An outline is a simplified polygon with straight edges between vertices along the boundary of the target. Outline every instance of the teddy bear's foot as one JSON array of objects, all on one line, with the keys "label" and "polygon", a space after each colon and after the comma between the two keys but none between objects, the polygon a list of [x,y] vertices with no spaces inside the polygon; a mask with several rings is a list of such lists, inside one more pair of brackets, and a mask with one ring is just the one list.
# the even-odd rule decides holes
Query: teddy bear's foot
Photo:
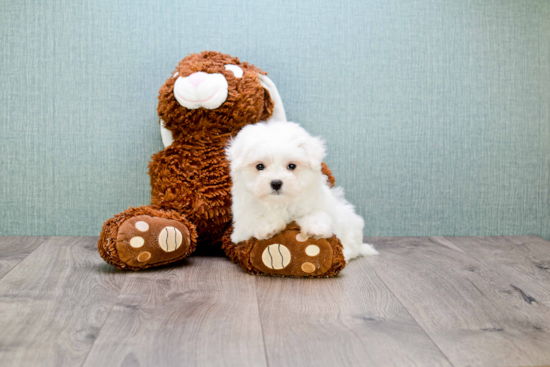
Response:
[{"label": "teddy bear's foot", "polygon": [[116,241],[116,247],[118,255],[121,261],[133,267],[141,267],[158,263],[166,263],[181,257],[188,252],[190,245],[190,234],[188,228],[179,221],[145,215],[140,215],[126,220],[119,229]]},{"label": "teddy bear's foot", "polygon": [[195,250],[196,246],[197,234],[195,226],[183,215],[176,212],[151,205],[128,209],[108,220],[104,224],[98,243],[98,250],[103,259],[108,263],[120,269],[127,270],[138,270],[170,263],[185,258]]},{"label": "teddy bear's foot", "polygon": [[291,230],[263,241],[259,241],[251,250],[250,255],[250,264],[261,273],[274,275],[304,277],[305,276],[321,276],[327,272],[332,266],[333,254],[333,250],[327,239],[321,239],[317,240],[303,237],[300,232]]},{"label": "teddy bear's foot", "polygon": [[337,275],[346,265],[340,241],[336,237],[317,239],[304,237],[300,232],[300,228],[293,222],[282,232],[269,239],[261,241],[254,238],[234,245],[229,239],[230,231],[224,235],[224,248],[228,256],[245,270],[253,274],[259,274],[294,277],[331,277]]}]

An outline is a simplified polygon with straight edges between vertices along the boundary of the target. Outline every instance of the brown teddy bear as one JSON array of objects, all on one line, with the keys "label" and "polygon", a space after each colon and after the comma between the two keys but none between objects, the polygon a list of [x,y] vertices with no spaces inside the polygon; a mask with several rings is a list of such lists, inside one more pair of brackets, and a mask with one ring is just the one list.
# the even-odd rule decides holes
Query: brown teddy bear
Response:
[{"label": "brown teddy bear", "polygon": [[[270,239],[259,241],[253,238],[238,244],[231,243],[231,205],[229,165],[225,157],[225,144],[246,125],[270,119],[286,119],[276,87],[259,68],[228,55],[215,52],[206,51],[199,54],[191,54],[181,61],[172,75],[160,89],[158,110],[165,149],[153,155],[149,167],[152,191],[152,205],[128,209],[105,222],[98,243],[98,250],[104,260],[120,269],[138,270],[170,263],[187,257],[199,246],[222,246],[231,260],[250,273],[302,277],[324,277],[336,275],[345,265],[341,244],[337,238],[299,240],[299,227],[294,223],[289,224],[286,230]],[[334,178],[327,166],[323,164],[323,172],[332,186]],[[307,246],[316,249],[314,257],[304,251]]]}]

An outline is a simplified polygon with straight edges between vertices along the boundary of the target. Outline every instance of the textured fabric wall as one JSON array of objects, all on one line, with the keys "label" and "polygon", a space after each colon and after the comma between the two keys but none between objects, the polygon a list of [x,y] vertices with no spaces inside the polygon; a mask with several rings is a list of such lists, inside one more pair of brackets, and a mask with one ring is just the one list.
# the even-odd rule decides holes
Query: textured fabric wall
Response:
[{"label": "textured fabric wall", "polygon": [[536,234],[550,240],[550,1],[435,1],[359,0],[338,2],[325,0],[278,1],[268,0],[213,1],[7,0],[0,2],[0,107],[0,235],[98,235],[103,221],[128,207],[150,202],[147,162],[152,154],[162,148],[156,117],[157,90],[185,54],[209,49],[226,52],[264,68],[278,86],[290,119],[303,124],[310,132],[325,137],[329,146],[327,162],[366,221],[365,235],[487,235]]}]

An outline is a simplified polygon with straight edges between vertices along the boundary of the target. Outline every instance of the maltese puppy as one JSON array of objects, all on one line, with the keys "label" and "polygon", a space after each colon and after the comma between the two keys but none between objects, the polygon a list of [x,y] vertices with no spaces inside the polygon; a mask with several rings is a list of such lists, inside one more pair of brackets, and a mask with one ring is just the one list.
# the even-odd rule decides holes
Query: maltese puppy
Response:
[{"label": "maltese puppy", "polygon": [[370,245],[362,242],[364,222],[363,218],[356,214],[352,205],[344,199],[342,187],[330,189],[326,176],[321,173],[321,163],[326,154],[322,139],[310,135],[296,123],[279,121],[271,121],[245,126],[230,143],[226,151],[230,166],[232,182],[232,198],[233,230],[231,237],[232,242],[237,243],[254,237],[260,240],[267,239],[284,230],[290,222],[295,221],[300,226],[302,236],[318,238],[328,238],[335,234],[341,241],[346,261],[361,255],[374,255],[379,253]]}]

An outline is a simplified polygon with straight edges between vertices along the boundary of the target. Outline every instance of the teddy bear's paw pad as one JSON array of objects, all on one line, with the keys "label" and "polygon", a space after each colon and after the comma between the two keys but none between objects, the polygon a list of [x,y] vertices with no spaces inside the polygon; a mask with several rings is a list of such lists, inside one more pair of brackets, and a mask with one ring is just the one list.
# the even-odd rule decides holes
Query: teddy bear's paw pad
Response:
[{"label": "teddy bear's paw pad", "polygon": [[288,229],[267,240],[261,241],[255,244],[250,253],[250,261],[252,266],[264,274],[301,277],[310,277],[321,276],[331,268],[333,259],[333,250],[327,239],[316,239],[303,236],[298,230]]},{"label": "teddy bear's paw pad", "polygon": [[119,229],[118,234],[116,247],[119,256],[122,261],[131,266],[142,267],[148,264],[153,264],[167,261],[186,256],[190,246],[190,236],[188,228],[183,224],[177,221],[168,219],[142,215],[130,218],[123,223]]}]

